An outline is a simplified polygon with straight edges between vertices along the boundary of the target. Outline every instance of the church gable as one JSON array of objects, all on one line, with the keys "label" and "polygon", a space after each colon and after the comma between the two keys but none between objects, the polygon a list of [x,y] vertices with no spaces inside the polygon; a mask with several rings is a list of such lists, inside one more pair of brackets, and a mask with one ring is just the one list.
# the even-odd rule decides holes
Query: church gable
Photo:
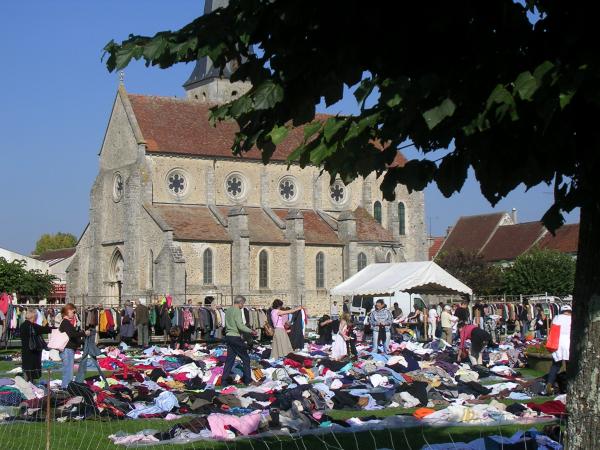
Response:
[{"label": "church gable", "polygon": [[138,144],[143,143],[143,138],[135,119],[125,90],[121,85],[116,97],[99,155],[101,168],[106,169],[113,169],[122,167],[133,163],[137,160],[138,154]]}]

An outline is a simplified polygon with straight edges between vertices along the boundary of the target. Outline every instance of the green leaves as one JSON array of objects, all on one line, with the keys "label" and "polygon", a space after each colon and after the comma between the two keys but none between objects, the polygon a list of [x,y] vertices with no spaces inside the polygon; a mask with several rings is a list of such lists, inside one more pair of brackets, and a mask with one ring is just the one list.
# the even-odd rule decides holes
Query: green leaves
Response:
[{"label": "green leaves", "polygon": [[453,115],[455,111],[456,107],[453,101],[449,98],[447,98],[439,105],[423,113],[423,117],[425,120],[429,129],[432,130],[442,121],[447,117],[449,117]]},{"label": "green leaves", "polygon": [[287,136],[289,132],[288,128],[284,126],[275,126],[267,135],[271,140],[274,145],[279,145]]},{"label": "green leaves", "polygon": [[256,88],[252,94],[253,100],[253,107],[257,110],[264,110],[272,108],[278,103],[282,101],[284,95],[282,87],[271,80],[263,82],[258,88]]},{"label": "green leaves", "polygon": [[530,100],[535,92],[539,86],[538,82],[534,76],[527,70],[519,75],[515,81],[514,88],[522,100]]}]

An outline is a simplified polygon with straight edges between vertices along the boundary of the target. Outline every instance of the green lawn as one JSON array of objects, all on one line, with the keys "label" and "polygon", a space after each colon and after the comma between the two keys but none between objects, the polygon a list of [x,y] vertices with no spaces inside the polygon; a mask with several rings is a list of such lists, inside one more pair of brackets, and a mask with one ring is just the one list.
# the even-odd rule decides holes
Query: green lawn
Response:
[{"label": "green lawn", "polygon": [[[223,442],[211,440],[182,445],[172,446],[159,445],[144,448],[153,449],[165,448],[188,449],[243,449],[253,450],[264,449],[268,450],[281,449],[312,450],[318,448],[335,450],[344,449],[367,450],[381,448],[421,449],[427,443],[465,442],[490,434],[512,435],[515,431],[532,428],[532,425],[510,425],[499,427],[477,426],[455,427],[418,427],[380,431],[353,433],[328,433],[318,436],[306,436],[294,438],[239,439],[234,442]],[[51,449],[56,450],[86,449],[90,450],[99,449],[105,450],[126,448],[113,445],[108,436],[117,432],[134,433],[145,429],[168,430],[177,423],[160,420],[113,420],[109,421],[89,420],[87,421],[62,423],[52,422],[50,435]],[[0,425],[0,448],[10,450],[30,450],[45,449],[46,437],[46,423],[15,423],[7,425]],[[359,410],[335,410],[326,412],[334,419],[344,420],[354,417],[374,416],[380,418],[400,414],[412,414],[416,408],[387,408],[380,410],[371,411]],[[12,362],[0,361],[0,375],[19,365]],[[544,374],[530,369],[520,369],[524,378],[534,378]],[[538,403],[548,401],[548,397],[540,397],[530,400]],[[60,370],[52,372],[53,377],[60,377]],[[500,401],[509,405],[515,401],[507,399]],[[96,371],[88,371],[87,375],[95,375]],[[546,424],[535,426],[540,429]]]},{"label": "green lawn", "polygon": [[[187,449],[242,449],[246,450],[271,449],[310,449],[325,448],[367,450],[382,448],[413,449],[421,449],[426,443],[467,442],[485,435],[495,434],[510,435],[519,430],[531,429],[533,425],[510,425],[499,427],[480,426],[458,427],[419,427],[355,433],[328,433],[317,436],[306,436],[293,438],[285,437],[262,439],[239,439],[233,442],[223,442],[210,440],[175,446],[157,445],[144,448],[156,450],[162,448]],[[87,449],[92,450],[97,449],[108,450],[126,448],[113,445],[108,436],[119,431],[131,433],[146,429],[167,430],[175,424],[159,420],[146,420],[142,421],[123,421],[101,422],[90,421],[79,423],[52,424],[51,433],[51,449],[57,450]],[[12,450],[35,450],[45,448],[46,437],[44,424],[15,424],[9,426],[10,433],[4,426],[0,427],[0,437],[3,449]],[[537,424],[534,428],[541,429],[547,424]]]}]

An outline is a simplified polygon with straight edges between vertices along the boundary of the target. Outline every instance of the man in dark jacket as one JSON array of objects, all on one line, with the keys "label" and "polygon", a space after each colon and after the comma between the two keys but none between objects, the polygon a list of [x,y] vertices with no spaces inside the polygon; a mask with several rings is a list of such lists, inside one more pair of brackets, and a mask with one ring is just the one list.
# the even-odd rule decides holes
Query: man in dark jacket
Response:
[{"label": "man in dark jacket", "polygon": [[149,322],[149,311],[145,303],[145,299],[140,298],[139,302],[136,307],[135,312],[135,323],[137,330],[137,341],[139,346],[146,348],[149,344],[149,330],[148,326]]}]

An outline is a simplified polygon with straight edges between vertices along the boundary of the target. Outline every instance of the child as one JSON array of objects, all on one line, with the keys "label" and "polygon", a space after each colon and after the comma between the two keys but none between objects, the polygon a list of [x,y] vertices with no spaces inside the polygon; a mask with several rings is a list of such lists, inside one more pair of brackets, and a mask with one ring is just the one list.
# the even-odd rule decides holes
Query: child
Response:
[{"label": "child", "polygon": [[332,348],[331,357],[334,360],[342,360],[348,353],[347,345],[346,342],[350,340],[348,325],[350,319],[348,313],[344,313],[341,318],[338,333],[334,336]]},{"label": "child", "polygon": [[172,326],[169,332],[170,340],[170,348],[173,350],[180,350],[183,345],[183,340],[182,331],[180,327],[178,326]]}]

